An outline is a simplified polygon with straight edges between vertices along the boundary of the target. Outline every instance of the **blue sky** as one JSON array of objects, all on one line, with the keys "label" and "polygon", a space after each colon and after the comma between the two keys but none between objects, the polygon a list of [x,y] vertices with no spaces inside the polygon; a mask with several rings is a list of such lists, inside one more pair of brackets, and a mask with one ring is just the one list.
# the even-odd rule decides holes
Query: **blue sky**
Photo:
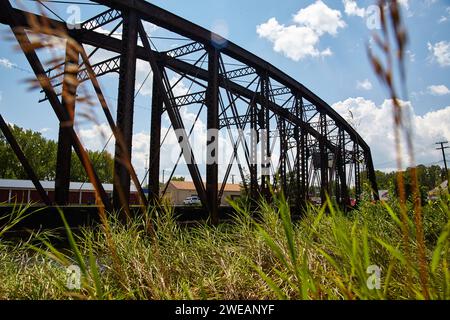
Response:
[{"label": "blue sky", "polygon": [[[208,29],[218,32],[228,39],[263,58],[308,87],[347,118],[350,110],[354,117],[351,122],[371,146],[376,169],[389,170],[395,167],[395,155],[392,135],[390,106],[386,96],[386,92],[376,79],[367,59],[366,49],[373,31],[368,28],[369,8],[375,1],[293,1],[289,0],[277,1],[256,0],[236,1],[212,1],[200,0],[192,1],[156,0],[151,2]],[[434,142],[443,139],[450,140],[450,1],[445,0],[402,0],[402,7],[410,39],[407,55],[407,80],[408,96],[403,98],[410,113],[417,144],[415,151],[416,162],[427,164],[442,164],[439,152],[434,150]],[[47,103],[37,103],[41,95],[37,90],[30,91],[24,81],[33,76],[23,54],[13,48],[14,42],[5,38],[12,36],[6,26],[0,26],[2,40],[0,48],[0,111],[7,121],[41,132],[47,137],[55,139],[57,135],[56,118]],[[149,127],[151,97],[145,89],[136,96],[135,123],[134,130],[136,138],[134,148],[135,163],[142,177]],[[90,148],[102,148],[103,142],[87,126],[80,125],[81,134]],[[115,109],[114,95],[117,87],[114,77],[105,76],[101,79],[102,87],[109,98],[110,106]],[[103,7],[80,5],[82,21],[101,11]],[[65,4],[50,4],[48,5],[64,19],[69,15]],[[153,28],[150,32],[152,36],[164,35],[164,30]],[[30,1],[21,1],[28,8],[34,8],[35,4]],[[143,81],[146,71],[137,75],[138,83]],[[179,174],[184,175],[186,170],[180,169]],[[166,118],[162,126],[168,126]]]}]

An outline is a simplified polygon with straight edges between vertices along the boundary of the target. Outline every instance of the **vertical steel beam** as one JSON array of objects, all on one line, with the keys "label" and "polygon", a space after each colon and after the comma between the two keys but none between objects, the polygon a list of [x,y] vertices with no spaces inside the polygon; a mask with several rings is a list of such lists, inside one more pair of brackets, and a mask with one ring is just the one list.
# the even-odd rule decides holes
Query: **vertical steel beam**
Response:
[{"label": "vertical steel beam", "polygon": [[360,200],[361,192],[361,186],[360,171],[359,146],[355,141],[354,146],[354,163],[355,169],[354,167],[355,173],[355,198],[357,202]]},{"label": "vertical steel beam", "polygon": [[372,157],[370,150],[367,150],[365,153],[366,164],[366,168],[368,176],[371,186],[374,200],[379,200],[379,196],[377,183],[375,173]]},{"label": "vertical steel beam", "polygon": [[77,83],[77,77],[79,58],[78,52],[74,48],[68,41],[66,44],[66,53],[64,71],[64,75],[62,87],[62,106],[66,109],[69,116],[69,121],[64,122],[60,122],[59,127],[58,142],[56,166],[55,185],[55,202],[59,205],[66,205],[69,200],[70,174],[71,158],[72,152],[70,130],[73,126],[75,111],[75,107]]},{"label": "vertical steel beam", "polygon": [[257,106],[255,102],[251,101],[250,104],[250,163],[249,167],[250,175],[250,197],[252,201],[256,201],[258,197],[258,189],[257,166],[257,145],[258,141],[257,130]]},{"label": "vertical steel beam", "polygon": [[46,205],[51,205],[51,201],[43,188],[39,180],[24,154],[13,135],[10,129],[0,114],[0,129],[3,133],[6,139],[10,145],[13,151],[22,165],[28,177],[32,181],[42,200]]},{"label": "vertical steel beam", "polygon": [[346,160],[345,135],[345,131],[339,128],[339,141],[338,150],[339,150],[337,167],[338,165],[338,173],[340,177],[340,197],[341,205],[345,208],[350,205],[349,193],[348,192],[346,172],[347,172],[346,167]]},{"label": "vertical steel beam", "polygon": [[287,198],[288,197],[287,182],[286,162],[287,154],[287,150],[286,123],[284,119],[280,117],[279,120],[280,145],[280,166],[279,164],[280,172],[280,176],[281,186],[283,191]]},{"label": "vertical steel beam", "polygon": [[153,78],[152,99],[151,121],[150,138],[149,167],[149,180],[148,184],[149,188],[149,200],[154,202],[159,199],[160,189],[159,179],[160,163],[160,154],[161,132],[161,123],[163,107],[163,102],[161,94],[161,90],[158,86],[157,80]]},{"label": "vertical steel beam", "polygon": [[329,188],[328,165],[328,154],[326,146],[326,141],[325,141],[327,134],[326,115],[322,113],[320,115],[320,130],[321,136],[319,140],[320,158],[320,179],[321,183],[320,190],[321,203],[324,204],[326,200],[326,195],[329,194]]},{"label": "vertical steel beam", "polygon": [[130,185],[130,174],[126,164],[131,161],[133,126],[134,97],[136,62],[137,32],[137,16],[135,10],[122,11],[123,20],[122,49],[120,62],[118,95],[117,116],[116,122],[119,131],[123,139],[122,143],[116,140],[115,148],[114,169],[113,204],[116,210],[126,209],[127,213],[129,209]]},{"label": "vertical steel beam", "polygon": [[218,203],[218,145],[219,113],[219,88],[218,84],[219,68],[219,51],[214,47],[208,48],[208,75],[209,73],[208,85],[206,94],[207,116],[207,153],[206,158],[207,162],[206,169],[206,187],[208,206],[211,222],[216,225],[219,221],[218,210],[219,201]]},{"label": "vertical steel beam", "polygon": [[[307,133],[299,128],[299,126],[295,126],[294,131],[295,138],[297,146],[296,153],[296,158],[297,158],[295,170],[296,172],[296,178],[297,196],[300,207],[305,207],[308,196],[307,157],[308,159],[307,150],[308,146],[307,141]],[[295,112],[297,117],[304,121],[304,112],[303,101],[302,97],[297,97],[295,104]]]},{"label": "vertical steel beam", "polygon": [[270,174],[270,133],[269,110],[268,106],[269,102],[269,79],[266,74],[261,75],[261,93],[262,99],[261,108],[259,116],[260,127],[261,141],[261,194],[269,200],[270,193],[269,195]]}]

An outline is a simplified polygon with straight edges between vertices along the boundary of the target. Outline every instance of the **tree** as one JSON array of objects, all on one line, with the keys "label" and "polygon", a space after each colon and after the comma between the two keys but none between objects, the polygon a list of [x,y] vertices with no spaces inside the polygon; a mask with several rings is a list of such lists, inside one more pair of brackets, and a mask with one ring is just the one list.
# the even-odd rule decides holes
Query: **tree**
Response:
[{"label": "tree", "polygon": [[[89,158],[91,159],[94,168],[101,182],[106,183],[112,183],[113,181],[114,160],[110,153],[106,151],[101,152],[88,150]],[[72,151],[72,156],[70,177],[71,181],[90,181],[79,159],[74,151]]]},{"label": "tree", "polygon": [[[444,170],[440,166],[434,165],[427,167],[424,165],[417,165],[416,170],[417,176],[419,184],[419,189],[422,201],[425,200],[428,192],[433,189],[444,181],[443,174]],[[378,187],[380,190],[385,189],[390,189],[390,186],[394,186],[395,192],[398,196],[397,177],[397,172],[391,172],[387,173],[380,171],[376,170],[375,173],[377,181]],[[406,197],[409,198],[412,196],[412,182],[410,174],[410,168],[406,169],[408,170],[402,172],[404,179],[404,184]]]},{"label": "tree", "polygon": [[[10,128],[18,143],[34,170],[38,178],[42,180],[52,180],[55,178],[56,156],[57,145],[55,141],[48,140],[42,137],[41,133],[23,129],[15,125],[9,127]],[[12,150],[2,132],[0,135],[0,178],[21,179],[28,179],[28,178],[19,161]]]},{"label": "tree", "polygon": [[[56,173],[56,164],[57,144],[55,141],[44,138],[41,133],[27,130],[15,125],[10,126],[13,134],[26,157],[40,180],[54,180]],[[0,130],[0,178],[7,179],[29,179],[2,132]],[[88,150],[88,154],[101,181],[105,183],[113,181],[113,157],[106,151],[101,152]],[[89,181],[89,180],[75,152],[72,152],[71,171],[71,181]]]},{"label": "tree", "polygon": [[182,176],[178,177],[175,176],[170,180],[175,181],[185,181],[185,177]]}]

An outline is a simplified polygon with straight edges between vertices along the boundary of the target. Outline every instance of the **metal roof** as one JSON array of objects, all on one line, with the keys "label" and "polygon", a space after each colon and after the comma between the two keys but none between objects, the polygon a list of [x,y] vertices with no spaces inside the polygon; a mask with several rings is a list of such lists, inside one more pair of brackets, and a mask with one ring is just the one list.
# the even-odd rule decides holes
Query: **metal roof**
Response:
[{"label": "metal roof", "polygon": [[[194,183],[191,181],[175,181],[173,179],[170,183],[175,189],[180,190],[185,190],[192,191],[196,190],[195,187]],[[242,187],[238,184],[226,184],[224,190],[226,192],[240,192]],[[222,184],[220,183],[219,182],[218,187],[220,189]]]},{"label": "metal roof", "polygon": [[[34,185],[31,180],[2,179],[0,179],[0,189],[25,189],[25,190],[29,189],[33,190],[35,189]],[[94,188],[92,184],[87,182],[86,183],[80,182],[70,182],[69,191],[94,191]],[[49,191],[54,189],[55,181],[40,181],[41,185],[45,190]],[[103,186],[106,192],[113,192],[113,184],[105,183]],[[132,183],[129,189],[133,192],[137,191],[134,185]]]}]

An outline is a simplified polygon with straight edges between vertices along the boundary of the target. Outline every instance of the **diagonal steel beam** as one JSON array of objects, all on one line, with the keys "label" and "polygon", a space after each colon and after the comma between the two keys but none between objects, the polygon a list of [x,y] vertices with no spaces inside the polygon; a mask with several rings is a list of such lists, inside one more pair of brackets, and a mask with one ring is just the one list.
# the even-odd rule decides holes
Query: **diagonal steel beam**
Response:
[{"label": "diagonal steel beam", "polygon": [[170,119],[174,129],[177,130],[179,142],[183,142],[188,150],[182,150],[187,164],[187,166],[199,197],[201,200],[204,207],[208,208],[207,204],[208,204],[205,187],[202,181],[200,173],[196,164],[192,149],[190,145],[188,137],[186,133],[182,119],[178,109],[173,103],[173,94],[166,74],[159,65],[155,54],[152,50],[146,33],[140,20],[138,23],[138,32],[145,49],[147,57],[146,57],[150,64],[157,81],[157,86],[162,89],[162,98],[167,110]]},{"label": "diagonal steel beam", "polygon": [[[42,88],[49,99],[49,101],[59,121],[64,122],[70,121],[69,115],[62,105],[52,87],[44,69],[23,27],[17,27],[21,25],[20,18],[16,18],[16,12],[12,7],[8,0],[1,0],[1,2],[4,14],[6,13],[8,24],[26,57]],[[76,133],[72,127],[70,131],[72,145],[84,168],[88,176],[89,176],[99,198],[106,210],[110,211],[112,208],[107,195],[100,180],[97,175],[89,158],[88,154],[82,145]]]}]

